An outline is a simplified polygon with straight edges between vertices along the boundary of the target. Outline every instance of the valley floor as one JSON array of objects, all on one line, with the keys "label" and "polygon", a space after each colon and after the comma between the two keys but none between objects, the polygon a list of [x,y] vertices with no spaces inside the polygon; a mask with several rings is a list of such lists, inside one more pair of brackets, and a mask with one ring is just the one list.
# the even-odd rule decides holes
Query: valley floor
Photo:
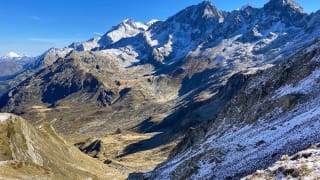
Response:
[{"label": "valley floor", "polygon": [[140,142],[144,140],[149,139],[158,134],[159,133],[153,133],[143,134],[126,131],[116,133],[108,134],[103,137],[93,138],[95,137],[87,138],[69,138],[68,141],[72,143],[93,158],[97,159],[103,163],[107,164],[111,168],[113,168],[123,174],[129,175],[129,173],[138,172],[146,172],[151,171],[158,165],[163,162],[168,158],[170,151],[174,148],[176,144],[175,142],[165,145],[154,148],[127,154],[124,153],[126,148],[130,145]]}]

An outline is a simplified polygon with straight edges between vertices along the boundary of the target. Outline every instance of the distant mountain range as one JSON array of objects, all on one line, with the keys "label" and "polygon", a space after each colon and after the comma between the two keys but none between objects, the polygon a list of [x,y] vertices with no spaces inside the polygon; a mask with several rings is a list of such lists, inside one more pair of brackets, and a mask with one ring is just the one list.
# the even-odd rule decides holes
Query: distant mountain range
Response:
[{"label": "distant mountain range", "polygon": [[[130,179],[239,179],[253,173],[258,169],[265,169],[284,154],[292,154],[320,141],[316,132],[320,125],[316,122],[320,115],[317,109],[319,96],[319,61],[320,11],[310,14],[305,13],[299,5],[291,0],[270,0],[263,8],[255,8],[249,5],[230,12],[222,11],[208,1],[188,7],[163,21],[153,20],[147,23],[136,22],[130,19],[125,20],[102,35],[84,42],[76,42],[64,48],[52,48],[33,60],[27,60],[18,74],[6,81],[10,86],[0,99],[0,111],[19,114],[34,125],[50,122],[59,134],[70,138],[87,154],[126,174],[139,171],[148,173],[135,173],[130,175]],[[165,157],[169,159],[152,170],[157,162]],[[151,156],[146,158],[143,152]],[[115,140],[119,145],[114,145]]]},{"label": "distant mountain range", "polygon": [[20,55],[14,52],[9,52],[9,53],[3,56],[0,56],[0,79],[8,78],[11,77],[24,70],[24,66],[29,63],[33,62],[36,59],[33,57],[29,57],[24,55]]},{"label": "distant mountain range", "polygon": [[3,59],[7,59],[18,58],[25,57],[14,52],[10,52],[5,55],[0,58]]},{"label": "distant mountain range", "polygon": [[0,56],[0,62],[10,61],[12,62],[16,62],[23,65],[27,63],[30,63],[31,59],[32,60],[36,58],[24,55],[20,55],[14,52],[10,52],[3,56]]}]

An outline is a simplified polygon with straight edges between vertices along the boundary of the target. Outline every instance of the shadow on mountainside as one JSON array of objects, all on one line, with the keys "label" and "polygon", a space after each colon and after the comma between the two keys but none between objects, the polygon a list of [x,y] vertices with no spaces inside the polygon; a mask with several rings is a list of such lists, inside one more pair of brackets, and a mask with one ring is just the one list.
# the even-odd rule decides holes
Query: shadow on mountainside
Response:
[{"label": "shadow on mountainside", "polygon": [[[145,133],[162,132],[156,135],[149,139],[144,140],[130,145],[126,147],[123,153],[120,157],[124,156],[141,151],[152,149],[160,146],[168,144],[172,142],[186,133],[190,127],[194,127],[206,121],[215,119],[216,115],[220,112],[234,95],[239,92],[241,88],[245,83],[248,78],[248,76],[239,73],[232,76],[226,85],[217,87],[218,93],[206,100],[198,102],[196,101],[190,101],[185,105],[179,108],[171,114],[163,119],[159,124],[153,123],[151,118],[147,119],[135,127],[133,129],[141,133]],[[200,80],[210,73],[206,71],[195,75],[189,81],[200,81],[198,84],[200,85],[202,81]],[[198,89],[195,94],[200,92],[204,89],[210,87],[211,83]],[[187,88],[191,84],[185,79],[185,85],[182,86],[182,88]],[[185,90],[181,90],[181,92],[188,92]],[[188,95],[187,98],[191,98]]]}]

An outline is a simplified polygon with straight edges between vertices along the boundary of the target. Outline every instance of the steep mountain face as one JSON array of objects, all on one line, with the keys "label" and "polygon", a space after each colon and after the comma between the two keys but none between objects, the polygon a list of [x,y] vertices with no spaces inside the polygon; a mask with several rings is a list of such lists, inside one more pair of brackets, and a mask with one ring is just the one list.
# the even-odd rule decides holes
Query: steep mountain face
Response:
[{"label": "steep mountain face", "polygon": [[[320,68],[320,41],[301,51],[284,62],[263,72],[259,73],[248,80],[239,92],[219,114],[216,118],[192,131],[182,140],[175,150],[172,151],[171,159],[158,167],[151,173],[145,174],[145,178],[150,179],[213,179],[238,179],[255,171],[267,167],[278,159],[283,155],[287,154],[291,155],[316,143],[320,140],[318,133],[320,114],[318,106],[320,102],[319,90]],[[137,176],[135,173],[132,177]]]},{"label": "steep mountain face", "polygon": [[175,15],[167,19],[166,21],[157,23],[151,27],[148,31],[144,33],[143,38],[147,45],[150,49],[149,55],[157,62],[163,64],[171,64],[175,62],[180,60],[204,41],[211,35],[212,31],[217,30],[222,22],[223,22],[225,13],[221,11],[215,7],[209,2],[206,1],[198,5],[189,7],[179,12]]},{"label": "steep mountain face", "polygon": [[34,128],[25,120],[17,116],[10,114],[2,113],[0,116],[0,138],[1,142],[0,149],[0,178],[3,179],[102,179],[115,178],[124,179],[124,176],[119,172],[114,169],[110,171],[110,167],[106,166],[91,158],[83,154],[77,149],[58,136],[49,124],[42,125],[39,129]]},{"label": "steep mountain face", "polygon": [[301,26],[301,20],[305,17],[306,13],[304,11],[298,4],[291,0],[272,0],[264,6],[264,8],[265,12],[269,15],[278,17],[287,24],[298,26]]}]

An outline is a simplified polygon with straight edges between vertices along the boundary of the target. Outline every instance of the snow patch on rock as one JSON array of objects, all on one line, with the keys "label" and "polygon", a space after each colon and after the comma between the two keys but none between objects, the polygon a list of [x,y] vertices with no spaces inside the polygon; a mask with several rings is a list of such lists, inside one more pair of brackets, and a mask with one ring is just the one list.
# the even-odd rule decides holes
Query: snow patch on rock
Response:
[{"label": "snow patch on rock", "polygon": [[0,114],[0,122],[4,122],[9,119],[10,116],[7,114]]}]

